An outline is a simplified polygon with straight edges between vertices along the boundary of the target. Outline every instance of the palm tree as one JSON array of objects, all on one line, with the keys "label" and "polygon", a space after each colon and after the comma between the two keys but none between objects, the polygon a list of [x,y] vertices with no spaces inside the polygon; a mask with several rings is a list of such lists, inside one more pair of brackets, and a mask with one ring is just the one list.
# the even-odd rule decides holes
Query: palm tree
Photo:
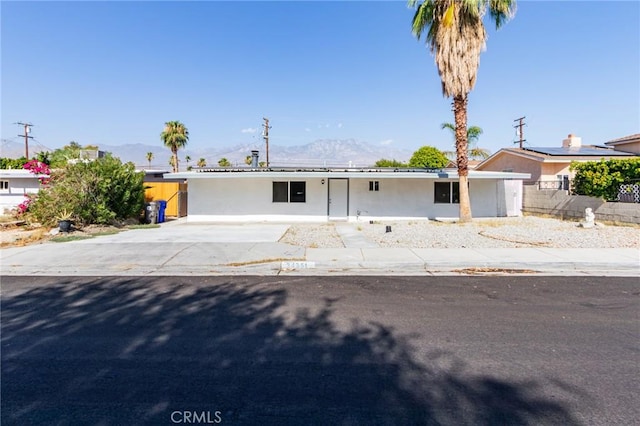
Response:
[{"label": "palm tree", "polygon": [[189,138],[189,133],[184,124],[179,121],[170,121],[165,123],[165,127],[161,135],[164,145],[170,149],[172,153],[173,159],[172,165],[174,174],[178,172],[178,150],[186,145]]},{"label": "palm tree", "polygon": [[472,220],[468,186],[467,113],[468,94],[474,88],[479,63],[480,53],[485,48],[487,35],[483,23],[483,19],[487,11],[498,29],[515,14],[516,0],[429,0],[408,0],[409,7],[417,9],[412,21],[412,33],[419,39],[426,30],[426,41],[435,57],[436,63],[441,80],[443,96],[453,98],[456,144],[456,156],[459,179],[460,221],[467,222]]},{"label": "palm tree", "polygon": [[202,168],[207,166],[205,165],[207,164],[205,158],[200,158],[197,163],[197,166]]},{"label": "palm tree", "polygon": [[154,157],[154,156],[153,152],[147,152],[146,157],[147,160],[149,165],[149,168],[151,168],[151,163]]},{"label": "palm tree", "polygon": [[[482,128],[475,126],[470,126],[467,130],[468,153],[468,157],[472,159],[487,159],[490,155],[490,151],[476,146],[479,137],[483,132]],[[441,123],[441,129],[447,129],[451,130],[455,139],[455,125],[448,123]],[[449,157],[453,156],[454,159],[456,152],[446,151],[445,150],[445,154]]]},{"label": "palm tree", "polygon": [[246,165],[251,165],[253,160],[253,157],[250,155],[248,155],[246,156],[244,161]]},{"label": "palm tree", "polygon": [[221,167],[230,167],[231,165],[231,164],[227,158],[222,158],[218,161],[218,165]]}]

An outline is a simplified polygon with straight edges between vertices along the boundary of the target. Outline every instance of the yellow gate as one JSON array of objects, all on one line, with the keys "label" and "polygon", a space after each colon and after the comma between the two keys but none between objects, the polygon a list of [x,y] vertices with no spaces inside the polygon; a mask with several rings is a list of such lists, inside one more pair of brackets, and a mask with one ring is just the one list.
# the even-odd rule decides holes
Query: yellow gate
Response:
[{"label": "yellow gate", "polygon": [[148,202],[162,200],[168,201],[165,211],[165,216],[181,217],[186,215],[186,208],[180,209],[180,201],[186,193],[186,189],[187,185],[175,182],[145,182],[145,201]]}]

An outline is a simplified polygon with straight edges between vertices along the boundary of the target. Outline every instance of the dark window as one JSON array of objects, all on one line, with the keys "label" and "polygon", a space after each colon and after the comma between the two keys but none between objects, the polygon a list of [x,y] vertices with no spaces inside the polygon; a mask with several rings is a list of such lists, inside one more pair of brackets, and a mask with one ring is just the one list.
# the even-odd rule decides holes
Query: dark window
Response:
[{"label": "dark window", "polygon": [[379,181],[369,181],[369,191],[379,191]]},{"label": "dark window", "polygon": [[0,181],[0,189],[4,190],[8,190],[9,188],[9,181]]},{"label": "dark window", "polygon": [[288,182],[273,182],[273,202],[288,202]]},{"label": "dark window", "polygon": [[447,203],[447,204],[451,203],[451,187],[450,182],[435,182],[434,189],[435,196],[434,199],[434,203]]},{"label": "dark window", "polygon": [[452,182],[452,203],[457,204],[459,204],[459,182]]},{"label": "dark window", "polygon": [[289,201],[293,203],[294,202],[302,202],[302,203],[306,202],[306,182],[296,182],[292,181],[290,184],[290,194]]}]

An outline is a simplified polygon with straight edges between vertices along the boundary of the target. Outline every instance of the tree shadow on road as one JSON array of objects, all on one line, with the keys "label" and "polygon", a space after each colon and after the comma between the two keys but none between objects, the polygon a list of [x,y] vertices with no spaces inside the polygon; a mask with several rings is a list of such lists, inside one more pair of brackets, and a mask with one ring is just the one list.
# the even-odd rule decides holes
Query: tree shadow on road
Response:
[{"label": "tree shadow on road", "polygon": [[25,289],[2,297],[2,424],[170,424],[186,412],[209,413],[209,420],[222,419],[222,424],[371,425],[375,424],[408,425],[504,425],[578,424],[563,401],[542,396],[537,381],[513,382],[494,377],[477,376],[460,366],[444,368],[437,362],[416,361],[409,337],[394,334],[393,330],[378,323],[334,319],[334,300],[327,298],[310,307],[290,306],[286,287],[263,278],[243,278],[233,284],[217,278],[161,279],[149,277],[113,278],[50,279],[49,285]]}]

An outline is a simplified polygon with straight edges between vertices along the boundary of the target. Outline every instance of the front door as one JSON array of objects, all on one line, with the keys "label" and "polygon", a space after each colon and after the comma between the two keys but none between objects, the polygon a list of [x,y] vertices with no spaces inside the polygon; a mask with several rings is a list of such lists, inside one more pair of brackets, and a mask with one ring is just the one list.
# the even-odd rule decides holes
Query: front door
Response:
[{"label": "front door", "polygon": [[348,216],[348,179],[329,179],[329,195],[328,204],[329,220],[347,220]]}]

